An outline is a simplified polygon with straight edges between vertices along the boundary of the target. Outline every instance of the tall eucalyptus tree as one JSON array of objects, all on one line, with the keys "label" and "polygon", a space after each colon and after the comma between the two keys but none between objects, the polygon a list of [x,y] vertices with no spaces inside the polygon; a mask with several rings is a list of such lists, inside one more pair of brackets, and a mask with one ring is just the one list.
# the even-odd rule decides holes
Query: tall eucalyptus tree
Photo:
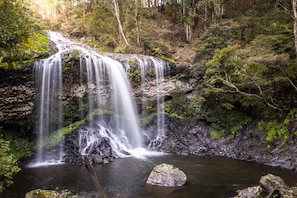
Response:
[{"label": "tall eucalyptus tree", "polygon": [[297,9],[296,5],[297,7],[296,3],[297,5],[297,0],[292,0],[293,17],[294,23],[294,39],[295,47],[296,57],[297,55]]},{"label": "tall eucalyptus tree", "polygon": [[127,46],[131,46],[130,45],[125,35],[120,17],[120,12],[119,1],[117,0],[105,0],[104,2],[112,8],[113,12],[114,15],[118,24],[118,26],[119,32],[122,38]]}]

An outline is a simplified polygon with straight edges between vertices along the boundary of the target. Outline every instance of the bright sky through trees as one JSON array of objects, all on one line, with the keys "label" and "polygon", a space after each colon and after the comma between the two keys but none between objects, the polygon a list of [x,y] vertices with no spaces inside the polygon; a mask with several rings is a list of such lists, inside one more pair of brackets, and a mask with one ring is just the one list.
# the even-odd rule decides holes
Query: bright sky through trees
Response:
[{"label": "bright sky through trees", "polygon": [[54,18],[56,15],[56,11],[57,1],[59,0],[33,0],[34,3],[33,4],[31,3],[29,4],[33,9],[34,10],[40,14],[43,18],[52,17]]}]

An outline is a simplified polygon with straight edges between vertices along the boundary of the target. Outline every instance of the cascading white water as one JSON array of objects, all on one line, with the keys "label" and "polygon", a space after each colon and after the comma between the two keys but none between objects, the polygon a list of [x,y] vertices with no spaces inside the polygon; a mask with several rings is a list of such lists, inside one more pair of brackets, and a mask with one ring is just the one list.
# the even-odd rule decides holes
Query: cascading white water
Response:
[{"label": "cascading white water", "polygon": [[[165,136],[166,129],[165,126],[165,114],[164,99],[163,90],[164,76],[169,70],[168,64],[162,60],[154,57],[145,57],[141,58],[140,56],[136,56],[132,57],[138,62],[138,68],[141,72],[141,84],[143,92],[145,90],[144,85],[145,85],[146,73],[150,69],[154,69],[153,73],[155,74],[156,84],[156,89],[157,109],[157,131],[156,138],[161,138]],[[145,106],[144,102],[143,100],[143,106]],[[145,109],[144,107],[141,109]]]},{"label": "cascading white water", "polygon": [[[53,131],[64,126],[62,121],[63,117],[62,103],[61,99],[63,94],[62,91],[63,84],[62,83],[62,65],[60,56],[62,55],[60,49],[59,52],[52,56],[47,59],[35,63],[35,73],[37,77],[37,86],[39,90],[39,94],[38,123],[37,121],[38,126],[36,127],[38,131],[37,154],[37,162],[40,163],[44,161],[43,149],[44,139]],[[57,123],[54,125],[50,123]]]},{"label": "cascading white water", "polygon": [[[38,141],[37,158],[35,164],[45,163],[51,160],[62,160],[63,151],[58,158],[50,155],[47,159],[44,155],[44,142],[51,133],[63,126],[63,96],[62,59],[63,55],[68,54],[75,50],[79,52],[80,56],[80,75],[79,83],[84,83],[83,74],[86,74],[87,78],[86,84],[87,84],[89,115],[97,109],[103,108],[103,103],[100,97],[104,94],[109,93],[112,100],[110,109],[114,112],[115,123],[112,129],[97,123],[94,130],[83,131],[80,133],[79,142],[80,147],[79,151],[81,155],[88,155],[91,149],[98,144],[98,138],[107,138],[110,142],[111,147],[114,153],[120,157],[125,156],[128,152],[131,156],[135,150],[135,155],[139,155],[139,151],[143,146],[140,126],[135,102],[133,98],[130,84],[123,66],[120,62],[99,54],[65,38],[61,34],[49,31],[50,38],[57,46],[58,52],[46,59],[35,62],[35,71],[37,82],[37,88],[39,92],[38,126],[36,127],[38,136]],[[156,75],[157,82],[158,118],[158,134],[163,136],[164,130],[164,108],[161,106],[164,102],[159,93],[161,92],[164,75],[165,63],[152,57],[149,57],[143,60],[138,60],[140,68],[143,74],[148,68],[148,64],[153,65]],[[107,90],[107,84],[110,88]],[[142,78],[146,77],[142,74]]]}]

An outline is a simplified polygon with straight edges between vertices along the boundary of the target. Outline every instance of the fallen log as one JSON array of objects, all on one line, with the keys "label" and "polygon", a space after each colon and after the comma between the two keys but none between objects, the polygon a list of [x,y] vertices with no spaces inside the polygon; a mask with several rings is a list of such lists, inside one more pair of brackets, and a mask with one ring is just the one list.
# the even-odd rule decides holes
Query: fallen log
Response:
[{"label": "fallen log", "polygon": [[92,165],[87,157],[85,157],[84,162],[85,160],[85,164],[87,168],[90,173],[94,184],[98,191],[101,196],[100,197],[106,198],[107,196],[101,184],[93,167],[93,165]]}]

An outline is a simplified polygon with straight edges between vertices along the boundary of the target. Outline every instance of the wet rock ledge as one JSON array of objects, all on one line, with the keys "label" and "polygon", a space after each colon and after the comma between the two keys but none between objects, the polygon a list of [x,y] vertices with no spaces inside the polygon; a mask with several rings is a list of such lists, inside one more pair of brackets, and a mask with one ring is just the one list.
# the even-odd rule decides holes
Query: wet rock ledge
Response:
[{"label": "wet rock ledge", "polygon": [[[260,131],[255,131],[251,134],[250,129],[254,130],[256,124],[251,123],[240,131],[235,134],[236,135],[231,134],[221,138],[215,139],[211,137],[208,126],[203,123],[187,123],[186,121],[170,118],[166,118],[166,123],[168,131],[166,137],[154,143],[155,149],[160,151],[184,155],[211,156],[221,156],[240,160],[256,162],[270,166],[279,167],[295,171],[297,171],[297,166],[296,137],[289,137],[285,145],[279,146],[281,144],[281,140],[278,142],[268,143],[264,140],[266,134]],[[157,130],[152,128],[152,131]]]}]

